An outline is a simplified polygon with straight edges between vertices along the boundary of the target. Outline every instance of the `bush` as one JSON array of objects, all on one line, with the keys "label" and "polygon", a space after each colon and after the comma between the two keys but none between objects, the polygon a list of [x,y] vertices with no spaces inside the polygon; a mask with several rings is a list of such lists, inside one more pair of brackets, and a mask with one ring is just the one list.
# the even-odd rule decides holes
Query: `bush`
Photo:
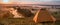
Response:
[{"label": "bush", "polygon": [[8,18],[14,16],[8,11],[0,11],[0,19]]},{"label": "bush", "polygon": [[35,14],[31,13],[31,11],[27,9],[22,9],[18,8],[17,10],[19,11],[16,11],[24,16],[29,17],[30,17],[34,15]]}]

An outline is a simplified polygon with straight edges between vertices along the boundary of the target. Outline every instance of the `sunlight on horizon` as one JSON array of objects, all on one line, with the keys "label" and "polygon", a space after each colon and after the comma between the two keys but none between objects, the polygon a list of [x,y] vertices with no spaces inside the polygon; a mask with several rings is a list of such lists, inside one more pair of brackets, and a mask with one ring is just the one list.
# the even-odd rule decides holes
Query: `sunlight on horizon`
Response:
[{"label": "sunlight on horizon", "polygon": [[2,0],[0,3],[5,4],[11,4],[11,1],[9,0]]},{"label": "sunlight on horizon", "polygon": [[9,2],[9,0],[3,0],[4,4],[5,3]]}]

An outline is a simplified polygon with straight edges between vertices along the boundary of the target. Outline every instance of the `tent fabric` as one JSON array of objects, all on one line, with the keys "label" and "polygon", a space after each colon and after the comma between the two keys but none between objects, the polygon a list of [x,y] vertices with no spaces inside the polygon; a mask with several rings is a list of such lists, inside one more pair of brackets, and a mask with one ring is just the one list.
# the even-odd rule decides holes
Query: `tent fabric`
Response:
[{"label": "tent fabric", "polygon": [[41,22],[50,21],[51,22],[52,21],[56,21],[56,19],[47,11],[49,10],[38,10],[36,14],[33,19],[33,21],[37,22]]}]

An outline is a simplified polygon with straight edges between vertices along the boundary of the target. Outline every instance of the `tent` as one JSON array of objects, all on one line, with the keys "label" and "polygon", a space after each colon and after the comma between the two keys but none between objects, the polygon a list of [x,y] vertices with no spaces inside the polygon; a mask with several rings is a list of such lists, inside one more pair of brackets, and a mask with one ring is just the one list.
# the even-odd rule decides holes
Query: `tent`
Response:
[{"label": "tent", "polygon": [[55,22],[57,20],[53,17],[55,16],[52,16],[50,12],[48,10],[44,9],[39,9],[33,19],[34,22],[36,23],[41,22],[45,22],[50,21],[51,22]]}]

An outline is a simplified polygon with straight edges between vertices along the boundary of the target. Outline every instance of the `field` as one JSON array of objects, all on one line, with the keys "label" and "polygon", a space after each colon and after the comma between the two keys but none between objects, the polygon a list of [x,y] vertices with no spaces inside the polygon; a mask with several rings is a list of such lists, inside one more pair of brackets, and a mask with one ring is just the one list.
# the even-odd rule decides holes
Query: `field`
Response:
[{"label": "field", "polygon": [[[35,23],[33,20],[33,18],[34,16],[30,17],[28,17],[22,18],[11,18],[7,17],[9,18],[0,19],[0,25],[42,25],[41,23]],[[53,14],[56,18],[60,17],[60,14],[58,12],[57,15],[55,11]],[[60,21],[58,21],[53,25],[60,25]],[[43,24],[43,25],[47,25],[48,24]],[[12,16],[11,14],[10,17]],[[1,16],[0,15],[0,17],[1,17]],[[49,23],[49,25],[50,25],[50,24]]]},{"label": "field", "polygon": [[[30,17],[26,18],[12,18],[4,19],[0,20],[0,25],[4,25],[2,24],[7,25],[43,25],[40,23],[33,23],[35,22],[31,19],[34,17]],[[55,22],[57,23],[53,25],[60,25],[60,22]],[[47,25],[47,24],[46,23],[46,25]]]},{"label": "field", "polygon": [[9,25],[36,25],[36,23],[34,23],[32,19],[34,19],[32,17],[29,17],[25,18],[11,18],[0,20],[1,25],[2,24]]}]

